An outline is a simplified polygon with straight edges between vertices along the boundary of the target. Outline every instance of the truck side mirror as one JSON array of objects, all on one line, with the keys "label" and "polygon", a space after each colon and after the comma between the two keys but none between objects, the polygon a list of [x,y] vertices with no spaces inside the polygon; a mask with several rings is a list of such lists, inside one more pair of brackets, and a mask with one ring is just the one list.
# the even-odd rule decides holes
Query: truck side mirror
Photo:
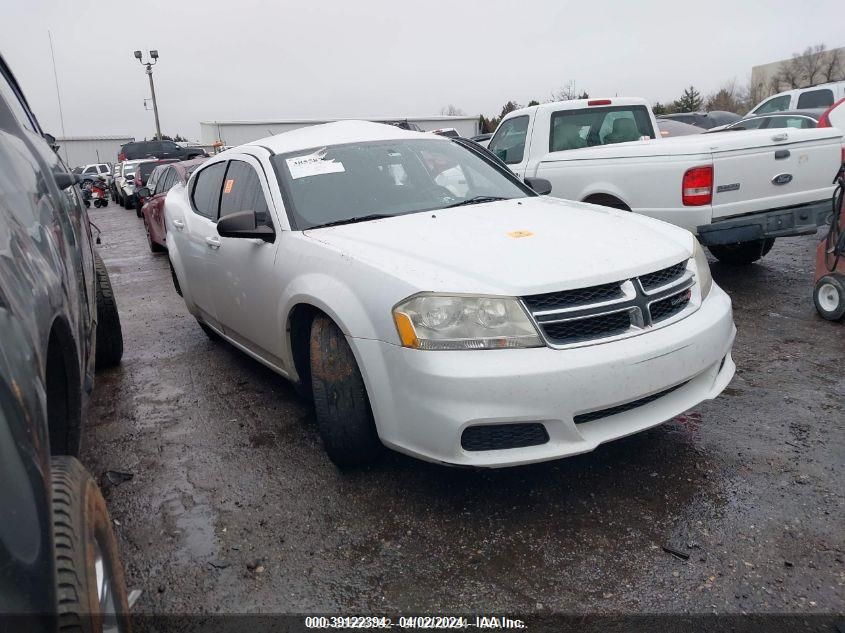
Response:
[{"label": "truck side mirror", "polygon": [[539,195],[549,195],[552,191],[552,185],[549,180],[542,178],[525,177],[524,182],[527,185]]}]

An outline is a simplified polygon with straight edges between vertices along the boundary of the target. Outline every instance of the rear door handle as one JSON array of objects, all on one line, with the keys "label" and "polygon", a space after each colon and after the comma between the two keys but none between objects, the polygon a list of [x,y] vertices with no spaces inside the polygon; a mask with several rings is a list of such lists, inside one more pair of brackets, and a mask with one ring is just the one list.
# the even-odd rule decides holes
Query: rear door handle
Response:
[{"label": "rear door handle", "polygon": [[185,225],[183,221],[177,220],[173,220],[173,224],[176,229],[177,227],[177,230],[183,230]]},{"label": "rear door handle", "polygon": [[778,160],[785,159],[790,157],[790,151],[788,150],[777,150],[774,156],[776,160]]},{"label": "rear door handle", "polygon": [[206,237],[205,239],[208,246],[215,250],[219,248],[221,244],[220,239],[216,237]]}]

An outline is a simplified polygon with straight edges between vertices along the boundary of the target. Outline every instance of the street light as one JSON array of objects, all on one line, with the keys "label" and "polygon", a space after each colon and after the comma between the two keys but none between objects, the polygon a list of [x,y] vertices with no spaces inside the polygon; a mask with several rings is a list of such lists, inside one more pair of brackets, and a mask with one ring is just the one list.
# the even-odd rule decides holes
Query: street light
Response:
[{"label": "street light", "polygon": [[156,139],[160,141],[162,136],[161,134],[158,111],[153,78],[152,67],[157,61],[159,57],[158,51],[156,49],[148,51],[152,61],[144,62],[142,52],[139,50],[134,51],[133,55],[141,64],[146,66],[146,72],[149,78],[151,94],[155,119],[156,129]]}]

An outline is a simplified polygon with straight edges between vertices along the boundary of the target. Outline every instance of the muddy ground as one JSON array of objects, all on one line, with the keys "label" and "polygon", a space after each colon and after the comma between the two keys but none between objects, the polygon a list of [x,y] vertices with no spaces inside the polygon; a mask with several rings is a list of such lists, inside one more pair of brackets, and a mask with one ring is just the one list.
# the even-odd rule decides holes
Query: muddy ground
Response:
[{"label": "muddy ground", "polygon": [[[102,256],[110,271],[123,323],[125,352],[121,367],[98,374],[82,460],[103,483],[131,588],[144,590],[136,609],[143,612],[456,612],[460,611],[835,612],[845,612],[845,326],[817,318],[811,299],[814,238],[783,239],[760,264],[736,270],[713,264],[714,279],[733,297],[738,334],[733,354],[739,371],[724,395],[654,430],[603,446],[591,454],[536,466],[494,471],[453,470],[392,454],[370,470],[340,473],[323,454],[312,411],[282,379],[228,345],[209,341],[172,287],[166,256],[151,254],[136,214],[112,205],[91,215],[103,231]],[[132,480],[114,486],[103,475],[108,469],[134,473]],[[665,545],[690,557],[685,561],[662,550]]]}]

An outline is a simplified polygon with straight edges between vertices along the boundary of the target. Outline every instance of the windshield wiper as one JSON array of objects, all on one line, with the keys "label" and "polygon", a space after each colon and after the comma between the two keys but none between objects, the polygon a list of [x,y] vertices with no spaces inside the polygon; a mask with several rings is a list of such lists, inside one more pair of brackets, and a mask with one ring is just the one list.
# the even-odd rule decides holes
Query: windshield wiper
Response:
[{"label": "windshield wiper", "polygon": [[452,204],[448,205],[443,208],[452,208],[467,205],[474,204],[497,201],[506,200],[511,199],[506,197],[494,196],[488,196],[480,195]]},{"label": "windshield wiper", "polygon": [[370,215],[357,216],[349,218],[341,219],[309,227],[309,229],[323,228],[367,221],[386,218],[395,216],[384,214],[368,214]]}]

